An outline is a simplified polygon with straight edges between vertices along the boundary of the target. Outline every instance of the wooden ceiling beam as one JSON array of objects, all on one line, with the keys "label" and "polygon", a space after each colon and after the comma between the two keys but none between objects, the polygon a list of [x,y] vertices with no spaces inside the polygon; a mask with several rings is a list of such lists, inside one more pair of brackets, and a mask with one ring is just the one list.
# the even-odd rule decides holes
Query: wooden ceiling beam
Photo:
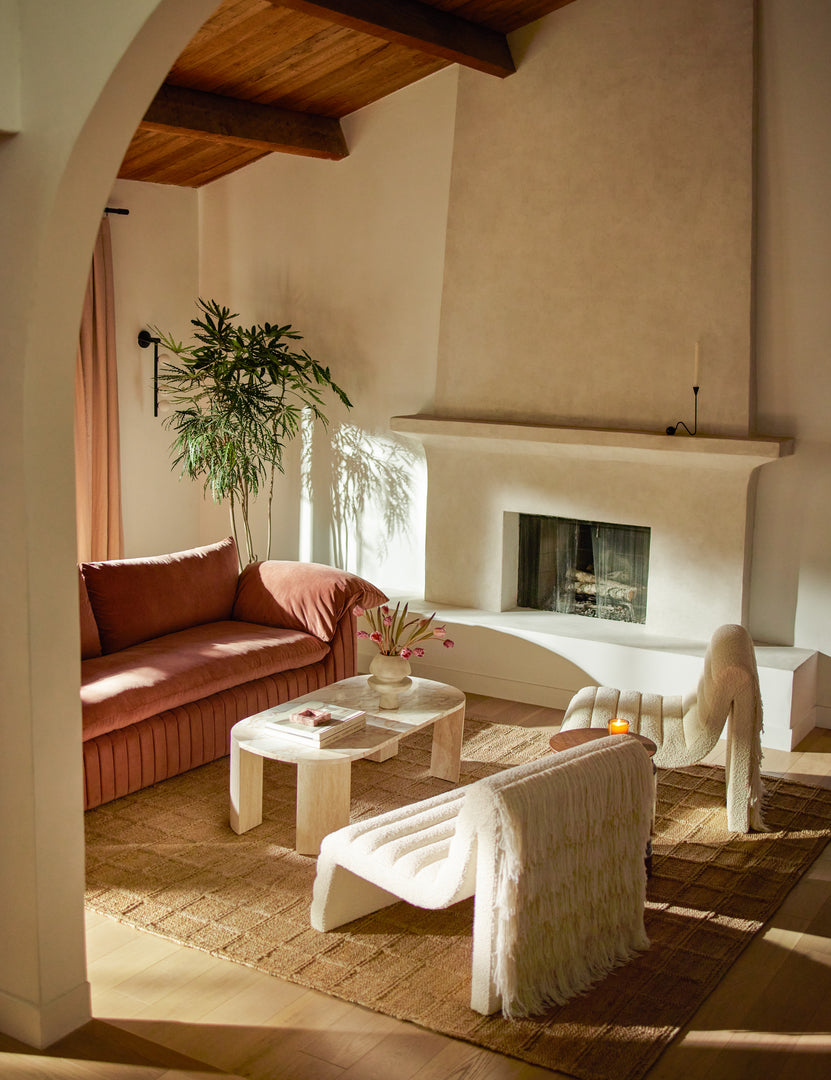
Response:
[{"label": "wooden ceiling beam", "polygon": [[290,8],[369,35],[499,77],[506,77],[516,70],[505,35],[447,12],[413,0],[297,0],[268,0],[276,7]]},{"label": "wooden ceiling beam", "polygon": [[339,161],[348,155],[348,148],[338,120],[190,89],[165,83],[160,89],[139,125],[139,130],[181,135],[269,152],[285,152]]}]

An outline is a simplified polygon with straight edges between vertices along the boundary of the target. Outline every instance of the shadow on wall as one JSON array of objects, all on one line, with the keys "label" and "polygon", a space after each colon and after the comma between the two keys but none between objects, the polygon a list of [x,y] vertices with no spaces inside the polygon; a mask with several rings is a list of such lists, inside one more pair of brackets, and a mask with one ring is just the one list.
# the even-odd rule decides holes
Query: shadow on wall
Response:
[{"label": "shadow on wall", "polygon": [[[353,425],[341,425],[333,431],[330,446],[330,466],[329,487],[331,503],[330,536],[332,562],[340,567],[361,565],[365,536],[371,531],[374,557],[381,560],[387,556],[393,537],[407,535],[410,530],[410,518],[414,495],[414,473],[418,465],[418,458],[411,448],[390,437],[375,435]],[[310,441],[304,447],[303,475],[306,482],[305,496],[311,498],[311,462],[305,455],[311,453]]]}]

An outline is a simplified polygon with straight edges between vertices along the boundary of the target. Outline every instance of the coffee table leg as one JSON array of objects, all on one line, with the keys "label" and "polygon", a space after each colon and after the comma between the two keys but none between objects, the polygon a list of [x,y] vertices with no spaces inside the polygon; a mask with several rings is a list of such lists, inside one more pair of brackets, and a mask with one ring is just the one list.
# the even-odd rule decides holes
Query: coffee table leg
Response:
[{"label": "coffee table leg", "polygon": [[326,761],[300,762],[297,767],[296,850],[300,855],[319,855],[321,841],[327,834],[349,823],[349,816],[351,789],[351,761],[347,758],[336,758]]},{"label": "coffee table leg", "polygon": [[233,831],[239,835],[262,823],[262,794],[263,760],[261,756],[251,753],[240,747],[239,743],[232,739],[230,759],[230,824]]},{"label": "coffee table leg", "polygon": [[459,781],[461,750],[464,726],[465,706],[461,704],[459,708],[434,724],[431,758],[430,775],[455,783]]},{"label": "coffee table leg", "polygon": [[390,743],[380,750],[372,754],[368,754],[365,759],[366,760],[377,762],[383,762],[390,759],[398,754],[399,746],[398,739],[394,743]]}]

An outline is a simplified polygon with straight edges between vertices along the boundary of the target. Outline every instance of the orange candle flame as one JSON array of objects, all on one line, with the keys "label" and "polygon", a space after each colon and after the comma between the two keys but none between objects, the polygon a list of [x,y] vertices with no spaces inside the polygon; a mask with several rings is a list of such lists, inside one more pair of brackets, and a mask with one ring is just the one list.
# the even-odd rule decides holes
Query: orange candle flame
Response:
[{"label": "orange candle flame", "polygon": [[609,734],[621,734],[628,733],[629,729],[629,722],[624,719],[616,718],[609,721]]}]

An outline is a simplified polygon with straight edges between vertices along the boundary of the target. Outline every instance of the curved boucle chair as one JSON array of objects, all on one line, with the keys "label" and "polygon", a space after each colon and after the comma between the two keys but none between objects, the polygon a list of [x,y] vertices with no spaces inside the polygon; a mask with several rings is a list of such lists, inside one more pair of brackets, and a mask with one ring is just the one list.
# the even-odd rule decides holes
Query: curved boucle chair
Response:
[{"label": "curved boucle chair", "polygon": [[726,624],[715,631],[704,657],[704,668],[696,689],[682,695],[670,696],[596,686],[580,689],[567,708],[561,730],[607,726],[610,719],[617,717],[628,720],[631,730],[656,742],[655,766],[665,768],[683,767],[699,762],[714,748],[727,724],[726,777],[727,824],[731,831],[763,830],[761,763],[762,707],[753,642],[743,626]]},{"label": "curved boucle chair", "polygon": [[326,931],[402,900],[423,908],[438,910],[474,895],[471,1008],[485,1014],[501,1009],[508,1018],[539,1013],[551,1002],[561,1003],[649,945],[644,926],[646,879],[644,853],[650,833],[654,807],[653,767],[641,744],[625,736],[612,736],[523,764],[437,796],[351,824],[324,837],[318,859],[310,916],[313,929]]}]

